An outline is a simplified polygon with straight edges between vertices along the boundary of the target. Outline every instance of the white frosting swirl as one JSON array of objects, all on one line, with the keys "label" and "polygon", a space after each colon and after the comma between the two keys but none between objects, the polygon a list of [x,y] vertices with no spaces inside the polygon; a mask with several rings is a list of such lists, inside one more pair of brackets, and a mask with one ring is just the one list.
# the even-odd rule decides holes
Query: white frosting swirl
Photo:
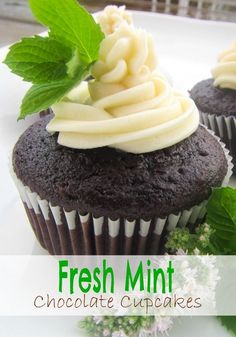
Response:
[{"label": "white frosting swirl", "polygon": [[150,35],[142,30],[137,30],[126,24],[122,24],[114,33],[107,36],[101,43],[99,60],[93,65],[92,74],[96,78],[88,83],[84,82],[67,95],[64,100],[52,107],[55,115],[46,128],[50,132],[59,132],[58,143],[73,148],[87,149],[108,146],[133,153],[143,153],[165,148],[175,144],[190,136],[197,129],[199,122],[199,113],[193,101],[174,91],[166,80],[158,75],[156,71],[156,60],[153,41]]},{"label": "white frosting swirl", "polygon": [[134,23],[133,22],[131,14],[125,10],[125,6],[122,6],[118,7],[114,5],[108,5],[102,12],[98,13],[96,17],[96,21],[99,23],[104,34],[107,35],[112,34],[121,24],[125,22],[130,25]]},{"label": "white frosting swirl", "polygon": [[139,84],[147,82],[153,76],[153,72],[157,66],[157,61],[153,39],[151,35],[140,29],[137,29],[124,23],[116,31],[105,38],[101,43],[99,55],[99,59],[93,67],[92,71],[95,81],[90,82],[89,87],[92,99],[96,100],[102,96],[108,96],[108,94],[124,90],[128,88],[134,87]]},{"label": "white frosting swirl", "polygon": [[221,88],[227,88],[236,90],[236,41],[235,41],[231,48],[228,49],[219,55],[217,65],[212,69],[212,73],[214,80],[214,84],[215,86],[219,86]]}]

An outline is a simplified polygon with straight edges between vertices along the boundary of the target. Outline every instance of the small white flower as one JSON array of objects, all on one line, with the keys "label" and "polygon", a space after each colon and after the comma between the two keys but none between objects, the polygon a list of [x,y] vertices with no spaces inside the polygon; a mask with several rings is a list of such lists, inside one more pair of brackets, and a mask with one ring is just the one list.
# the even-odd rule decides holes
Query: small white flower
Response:
[{"label": "small white flower", "polygon": [[106,337],[110,335],[110,331],[107,329],[106,328],[103,332],[103,336]]},{"label": "small white flower", "polygon": [[178,255],[187,255],[187,252],[180,248],[179,248],[176,253]]},{"label": "small white flower", "polygon": [[127,337],[125,333],[122,331],[116,331],[112,333],[112,337]]},{"label": "small white flower", "polygon": [[210,228],[211,227],[207,224],[205,224],[204,229],[205,232],[209,232]]},{"label": "small white flower", "polygon": [[173,324],[173,321],[171,317],[159,317],[156,322],[156,327],[158,331],[159,332],[163,333],[170,329]]},{"label": "small white flower", "polygon": [[199,255],[200,254],[200,250],[197,248],[195,248],[193,252],[194,252],[194,255]]},{"label": "small white flower", "polygon": [[93,319],[94,321],[97,325],[101,323],[102,322],[102,318],[99,316],[94,316]]},{"label": "small white flower", "polygon": [[192,281],[193,278],[194,280],[197,276],[198,272],[197,273],[197,268],[192,268],[194,269],[188,268],[187,269],[182,272],[184,272],[184,276],[187,281]]},{"label": "small white flower", "polygon": [[188,269],[189,264],[187,260],[183,260],[185,261],[182,261],[180,266],[182,270],[183,268],[185,271],[187,267]]}]

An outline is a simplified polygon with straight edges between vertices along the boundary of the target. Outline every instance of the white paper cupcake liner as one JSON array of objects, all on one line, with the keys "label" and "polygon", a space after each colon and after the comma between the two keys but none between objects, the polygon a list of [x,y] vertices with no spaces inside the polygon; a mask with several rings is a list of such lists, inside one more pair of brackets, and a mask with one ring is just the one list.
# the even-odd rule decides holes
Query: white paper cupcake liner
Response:
[{"label": "white paper cupcake liner", "polygon": [[234,174],[236,174],[236,118],[232,116],[227,117],[222,115],[220,116],[212,114],[205,113],[201,111],[200,110],[201,121],[202,123],[214,132],[216,136],[220,137],[222,141],[226,144],[226,146],[230,151],[230,153],[233,159],[234,168],[233,169]]},{"label": "white paper cupcake liner", "polygon": [[[76,210],[69,212],[65,211],[62,206],[53,206],[48,200],[42,200],[36,192],[31,191],[29,187],[24,185],[16,176],[11,168],[12,175],[14,179],[32,227],[37,238],[40,243],[50,254],[57,255],[94,255],[92,254],[102,255],[106,254],[111,255],[130,255],[135,254],[140,255],[151,254],[161,254],[163,239],[166,233],[177,227],[183,227],[187,226],[193,228],[202,221],[206,213],[206,200],[195,206],[175,214],[171,214],[164,218],[154,218],[149,220],[137,219],[131,221],[122,218],[114,220],[107,217],[96,218],[91,214],[81,214]],[[218,137],[215,138],[222,144],[228,164],[228,171],[222,183],[223,186],[227,185],[232,174],[232,159],[228,150]]]}]

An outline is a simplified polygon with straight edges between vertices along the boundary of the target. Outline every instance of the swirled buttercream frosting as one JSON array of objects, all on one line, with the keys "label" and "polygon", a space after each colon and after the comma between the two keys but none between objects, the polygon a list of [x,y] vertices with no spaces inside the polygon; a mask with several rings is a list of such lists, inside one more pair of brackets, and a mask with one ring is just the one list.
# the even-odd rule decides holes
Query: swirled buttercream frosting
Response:
[{"label": "swirled buttercream frosting", "polygon": [[128,24],[133,24],[133,22],[131,14],[125,10],[125,6],[122,6],[118,7],[114,5],[108,5],[102,12],[98,13],[96,17],[96,21],[99,23],[102,30],[105,35],[106,35],[113,33],[124,21]]},{"label": "swirled buttercream frosting", "polygon": [[219,87],[222,88],[227,88],[236,90],[236,41],[235,41],[231,48],[228,49],[221,53],[218,58],[218,62],[214,68],[212,69],[212,73],[214,80],[214,85]]},{"label": "swirled buttercream frosting", "polygon": [[107,35],[101,44],[100,49],[99,59],[94,65],[92,69],[93,80],[81,83],[78,87],[72,90],[63,100],[52,107],[55,115],[46,128],[50,132],[59,132],[58,143],[71,148],[88,149],[107,146],[133,153],[144,153],[165,148],[180,142],[195,132],[199,124],[199,113],[193,101],[189,98],[175,91],[169,84],[156,70],[157,65],[153,38],[143,30],[137,29],[123,22],[112,34]]}]

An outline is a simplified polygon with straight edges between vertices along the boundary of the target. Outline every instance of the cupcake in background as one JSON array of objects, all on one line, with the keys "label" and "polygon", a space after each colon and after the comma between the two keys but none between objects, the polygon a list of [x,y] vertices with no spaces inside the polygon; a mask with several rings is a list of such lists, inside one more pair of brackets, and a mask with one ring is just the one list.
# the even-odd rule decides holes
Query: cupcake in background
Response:
[{"label": "cupcake in background", "polygon": [[214,77],[202,81],[198,83],[191,89],[190,94],[191,97],[195,102],[201,114],[201,119],[202,123],[215,132],[216,135],[220,137],[227,146],[233,158],[234,168],[234,172],[236,175],[236,42],[234,42],[232,46],[219,55],[218,62],[212,70],[212,76]]},{"label": "cupcake in background", "polygon": [[43,118],[25,131],[16,144],[13,153],[13,174],[32,227],[41,245],[52,254],[156,254],[162,252],[162,246],[166,233],[178,226],[187,226],[192,229],[203,220],[206,211],[205,206],[213,188],[227,184],[231,173],[231,159],[222,142],[204,127],[199,125],[199,114],[193,100],[175,91],[164,77],[159,75],[153,39],[145,30],[139,29],[124,21],[110,34],[106,35],[100,44],[98,58],[91,68],[92,80],[81,82],[51,106],[55,115]]}]

